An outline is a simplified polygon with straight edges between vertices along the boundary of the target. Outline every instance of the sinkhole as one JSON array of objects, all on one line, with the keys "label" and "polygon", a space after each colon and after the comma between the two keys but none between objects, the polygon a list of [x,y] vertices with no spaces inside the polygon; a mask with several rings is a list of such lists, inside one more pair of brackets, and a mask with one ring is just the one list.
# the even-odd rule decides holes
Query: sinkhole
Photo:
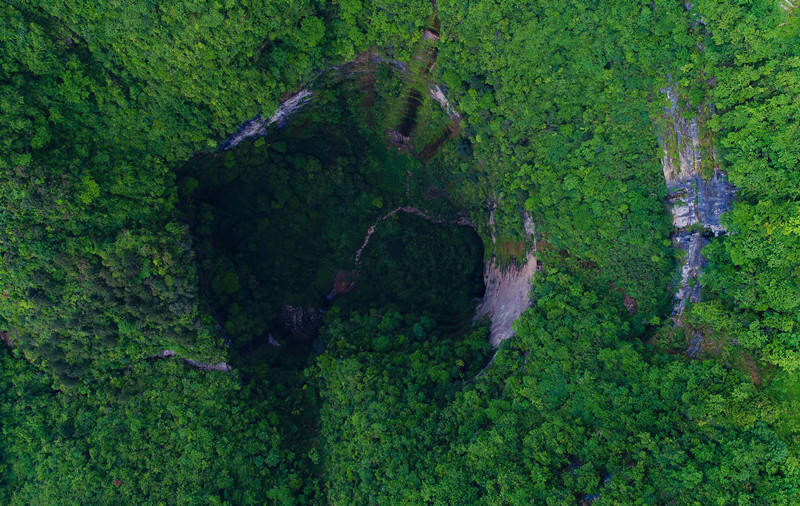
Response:
[{"label": "sinkhole", "polygon": [[477,300],[483,295],[484,244],[446,192],[447,160],[435,156],[459,128],[429,93],[429,84],[418,75],[409,75],[408,69],[366,58],[364,63],[335,71],[324,84],[315,83],[313,102],[284,122],[270,129],[265,137],[244,140],[231,149],[197,155],[178,172],[181,205],[192,232],[202,298],[231,348],[243,353],[261,347],[312,347],[327,315],[388,309],[432,319],[445,331],[458,332],[470,325]]}]

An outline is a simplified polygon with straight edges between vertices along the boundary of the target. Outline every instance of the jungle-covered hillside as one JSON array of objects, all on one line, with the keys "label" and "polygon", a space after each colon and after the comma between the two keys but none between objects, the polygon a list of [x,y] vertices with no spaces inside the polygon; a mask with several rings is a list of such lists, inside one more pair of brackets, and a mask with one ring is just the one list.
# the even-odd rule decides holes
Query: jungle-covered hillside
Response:
[{"label": "jungle-covered hillside", "polygon": [[565,504],[800,504],[800,8],[785,0],[536,0],[261,0],[106,0],[9,0],[0,11],[0,504],[560,505]]}]

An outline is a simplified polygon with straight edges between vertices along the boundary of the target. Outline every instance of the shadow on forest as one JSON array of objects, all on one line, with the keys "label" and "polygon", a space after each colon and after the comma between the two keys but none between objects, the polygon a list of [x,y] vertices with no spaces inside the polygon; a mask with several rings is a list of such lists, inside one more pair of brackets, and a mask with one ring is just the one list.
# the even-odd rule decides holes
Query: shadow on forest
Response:
[{"label": "shadow on forest", "polygon": [[475,299],[483,294],[483,243],[472,228],[432,223],[420,217],[400,215],[380,223],[356,274],[353,257],[368,228],[387,210],[408,203],[407,178],[422,168],[419,160],[387,148],[384,139],[362,120],[361,111],[346,100],[316,103],[293,119],[291,126],[264,138],[244,142],[232,150],[200,155],[187,164],[178,175],[183,210],[191,227],[199,272],[200,291],[232,349],[245,356],[265,344],[279,342],[307,355],[307,343],[315,338],[331,300],[325,300],[340,279],[350,277],[355,289],[339,290],[333,305],[341,311],[360,311],[390,307],[405,313],[428,314],[447,328],[457,329],[469,323]]},{"label": "shadow on forest", "polygon": [[[332,75],[325,88],[316,83],[313,101],[267,137],[244,141],[231,150],[198,155],[178,172],[181,206],[192,233],[201,297],[230,347],[229,361],[256,397],[281,399],[267,415],[289,447],[309,449],[314,445],[321,410],[316,385],[309,375],[326,343],[316,337],[328,319],[354,313],[394,311],[411,319],[435,322],[445,343],[462,337],[460,332],[471,325],[476,300],[483,295],[483,243],[472,227],[434,223],[419,216],[400,214],[379,222],[357,265],[354,256],[369,229],[390,210],[409,205],[432,209],[447,222],[457,217],[446,196],[432,198],[423,182],[423,165],[459,128],[427,94],[427,83],[414,68],[403,71],[390,64],[375,64],[376,59],[367,57]],[[387,132],[399,130],[408,142],[403,150],[387,146]],[[414,145],[425,146],[422,157],[414,157]]]}]

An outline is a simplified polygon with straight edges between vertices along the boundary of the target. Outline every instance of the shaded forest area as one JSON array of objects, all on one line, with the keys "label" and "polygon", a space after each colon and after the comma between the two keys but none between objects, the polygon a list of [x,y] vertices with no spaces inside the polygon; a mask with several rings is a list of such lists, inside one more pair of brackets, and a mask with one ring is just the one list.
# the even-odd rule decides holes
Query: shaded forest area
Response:
[{"label": "shaded forest area", "polygon": [[[800,502],[800,160],[797,123],[800,85],[800,15],[778,1],[566,1],[533,2],[437,0],[237,3],[184,1],[169,4],[18,0],[0,7],[0,284],[0,502],[4,504],[321,504],[626,504],[630,503],[793,504]],[[686,115],[700,114],[702,147],[738,189],[732,211],[721,218],[728,232],[706,245],[701,301],[687,307],[678,326],[671,317],[671,296],[679,278],[661,166],[665,96],[659,92],[670,82],[687,102]],[[469,321],[492,231],[501,265],[520,260],[530,241],[522,226],[523,210],[533,218],[541,269],[533,279],[531,308],[514,323],[515,336],[491,351],[486,324]],[[325,70],[371,53],[390,63],[316,89],[313,103],[283,129],[225,152],[214,151],[245,119],[273,112],[279,102]],[[463,211],[476,228],[439,225],[402,212],[377,224],[351,292],[326,301],[339,272],[354,270],[354,255],[371,223],[399,205],[412,205],[450,221]],[[300,343],[276,332],[277,348],[267,339],[283,305],[327,305],[317,338]],[[197,361],[231,361],[232,372],[205,371],[159,355],[164,349]],[[460,114],[458,126],[425,91],[436,81]],[[391,130],[406,132],[413,147],[437,145],[434,153],[386,141]],[[705,338],[696,358],[687,357],[686,346],[700,332]],[[407,122],[409,96],[415,97],[415,122]]]}]

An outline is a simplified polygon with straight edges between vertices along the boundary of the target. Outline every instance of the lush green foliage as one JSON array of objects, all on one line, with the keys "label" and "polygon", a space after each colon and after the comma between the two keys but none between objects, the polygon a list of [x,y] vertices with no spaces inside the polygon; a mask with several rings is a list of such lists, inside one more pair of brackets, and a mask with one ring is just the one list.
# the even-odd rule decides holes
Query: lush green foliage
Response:
[{"label": "lush green foliage", "polygon": [[624,342],[630,328],[618,294],[610,293],[575,262],[566,266],[554,259],[535,287],[536,306],[516,323],[520,338],[499,353],[486,378],[448,407],[445,429],[450,446],[446,460],[438,460],[432,481],[438,485],[431,494],[439,501],[452,504],[503,503],[565,504],[574,500],[575,493],[598,494],[609,504],[652,503],[791,503],[800,498],[798,458],[765,422],[775,419],[777,407],[763,392],[759,392],[743,373],[726,370],[719,363],[677,360],[667,356],[650,356],[641,342]]},{"label": "lush green foliage", "polygon": [[[800,24],[771,0],[677,2],[671,0],[518,2],[490,0],[211,2],[15,1],[0,7],[0,327],[0,424],[0,504],[532,504],[607,503],[800,504],[800,192],[798,128]],[[668,317],[674,262],[658,141],[663,101],[658,89],[674,81],[692,105],[713,103],[717,112],[705,125],[738,193],[734,209],[724,219],[730,233],[707,246],[702,302],[686,311],[683,330],[704,332],[720,352],[693,360],[648,344],[683,337]],[[523,210],[532,215],[544,270],[536,274],[532,307],[515,324],[516,336],[491,355],[484,326],[470,321],[483,250],[471,230],[400,214],[380,222],[363,254],[357,288],[328,306],[320,338],[311,343],[265,344],[281,304],[322,304],[338,270],[352,270],[354,253],[374,220],[405,204],[448,222],[463,210],[504,264],[518,259],[532,243],[520,224]],[[243,120],[273,111],[279,99],[329,67],[353,60],[315,90],[314,105],[282,131],[224,153],[212,152]],[[450,123],[426,91],[440,77],[464,121]],[[386,130],[412,129],[410,147],[426,164],[386,146]],[[230,373],[192,368],[183,359],[232,363]]]},{"label": "lush green foliage", "polygon": [[411,9],[399,9],[390,2],[343,2],[323,11],[310,3],[252,5],[187,2],[164,7],[142,3],[113,2],[90,8],[75,2],[22,2],[3,6],[0,29],[4,35],[0,49],[3,116],[0,190],[3,196],[2,237],[5,253],[0,280],[9,297],[4,298],[2,316],[32,359],[58,364],[58,376],[66,383],[167,348],[185,350],[202,359],[219,358],[220,350],[211,343],[210,325],[198,314],[195,267],[187,230],[175,213],[177,198],[172,163],[185,160],[199,150],[214,146],[242,120],[275,108],[278,95],[310,78],[317,69],[364,50],[379,39],[396,43],[399,58],[419,35],[417,28],[430,8],[421,0]]},{"label": "lush green foliage", "polygon": [[401,203],[405,173],[414,166],[409,159],[388,153],[374,138],[361,138],[353,132],[346,137],[334,125],[313,123],[302,128],[311,135],[296,136],[282,135],[269,142],[262,139],[220,154],[206,155],[189,163],[182,171],[185,176],[180,183],[193,231],[203,290],[208,295],[215,313],[236,346],[246,345],[265,333],[283,305],[318,304],[332,288],[337,271],[354,269],[354,256],[368,228],[376,218]]},{"label": "lush green foliage", "polygon": [[442,77],[459,97],[458,106],[466,115],[474,134],[474,157],[460,164],[464,180],[459,191],[465,199],[486,200],[497,206],[496,219],[502,235],[517,234],[520,208],[532,211],[541,233],[552,246],[597,266],[600,274],[636,299],[647,318],[662,310],[673,256],[667,240],[670,226],[661,199],[665,196],[654,126],[662,112],[656,93],[670,71],[687,56],[696,39],[687,33],[687,16],[678,2],[537,2],[521,10],[516,3],[441,1],[440,6],[444,39],[441,59],[448,62]]},{"label": "lush green foliage", "polygon": [[419,314],[427,313],[439,324],[458,331],[469,320],[474,308],[473,301],[482,296],[484,287],[482,278],[483,260],[482,244],[472,229],[462,226],[433,224],[415,215],[399,214],[380,223],[363,253],[359,270],[359,281],[352,293],[336,304],[341,307],[352,310],[381,309],[392,305],[398,310]]},{"label": "lush green foliage", "polygon": [[477,329],[462,338],[444,337],[431,319],[407,317],[392,311],[332,320],[326,329],[327,350],[317,360],[321,394],[320,414],[322,461],[325,470],[325,503],[334,504],[423,504],[422,484],[428,482],[431,451],[441,436],[437,428],[440,411],[464,383],[475,375],[487,358],[488,344],[485,330]]},{"label": "lush green foliage", "polygon": [[1,415],[4,446],[1,498],[4,504],[72,504],[84,502],[98,504],[146,503],[231,504],[252,504],[266,500],[286,504],[304,501],[296,495],[312,462],[282,444],[274,413],[278,400],[255,384],[242,387],[238,375],[212,374],[192,369],[176,361],[140,361],[111,381],[109,387],[85,396],[54,391],[48,377],[2,349]]},{"label": "lush green foliage", "polygon": [[787,14],[770,2],[758,2],[751,8],[723,9],[712,2],[698,4],[710,21],[720,27],[706,42],[709,71],[719,77],[711,95],[720,112],[710,125],[720,136],[723,158],[731,180],[739,189],[734,210],[725,218],[732,235],[715,241],[706,251],[713,264],[705,282],[714,292],[714,298],[696,309],[697,324],[713,326],[718,332],[718,339],[727,342],[735,340],[748,350],[789,371],[800,371],[800,170],[800,150],[797,118],[800,113],[800,34],[796,22],[779,27]]}]

